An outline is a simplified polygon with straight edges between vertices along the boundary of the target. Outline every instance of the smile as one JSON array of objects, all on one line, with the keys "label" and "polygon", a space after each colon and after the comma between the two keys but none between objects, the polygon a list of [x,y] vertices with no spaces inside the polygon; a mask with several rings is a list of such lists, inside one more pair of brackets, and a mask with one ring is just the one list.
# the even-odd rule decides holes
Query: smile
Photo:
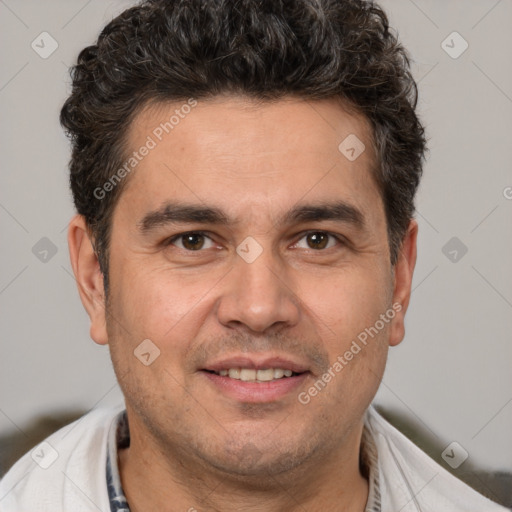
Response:
[{"label": "smile", "polygon": [[229,369],[224,369],[214,373],[220,376],[243,381],[246,382],[272,382],[270,381],[291,377],[299,374],[291,370],[279,368],[257,369],[259,370],[248,368],[231,368]]}]

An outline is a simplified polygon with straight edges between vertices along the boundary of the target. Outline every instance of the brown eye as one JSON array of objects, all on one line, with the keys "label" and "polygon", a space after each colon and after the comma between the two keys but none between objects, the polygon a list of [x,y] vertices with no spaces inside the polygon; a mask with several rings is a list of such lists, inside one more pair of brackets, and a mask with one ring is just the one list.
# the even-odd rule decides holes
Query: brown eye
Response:
[{"label": "brown eye", "polygon": [[191,251],[199,251],[203,249],[211,248],[213,244],[211,238],[200,232],[189,232],[180,234],[174,237],[169,241],[169,245],[174,245],[179,248],[184,250]]},{"label": "brown eye", "polygon": [[183,245],[186,249],[191,250],[197,250],[201,249],[204,244],[204,237],[199,234],[187,234],[182,237]]},{"label": "brown eye", "polygon": [[[341,244],[341,240],[337,237],[327,232],[321,231],[312,231],[305,234],[296,245],[300,248],[308,249],[319,250],[327,249],[333,247],[337,244]],[[303,240],[305,240],[305,245],[304,243]]]},{"label": "brown eye", "polygon": [[324,249],[328,242],[328,235],[323,232],[316,232],[307,234],[307,241],[309,246],[314,249]]}]

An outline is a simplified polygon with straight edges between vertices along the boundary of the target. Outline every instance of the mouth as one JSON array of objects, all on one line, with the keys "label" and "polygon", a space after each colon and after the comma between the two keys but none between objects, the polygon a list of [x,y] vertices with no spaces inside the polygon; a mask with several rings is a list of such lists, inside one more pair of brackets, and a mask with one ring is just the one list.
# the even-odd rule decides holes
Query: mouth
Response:
[{"label": "mouth", "polygon": [[245,382],[255,382],[260,383],[271,382],[276,380],[289,378],[302,374],[289,369],[277,368],[254,369],[250,368],[238,368],[223,369],[218,371],[208,370],[204,370],[206,371],[222,377],[227,377],[231,379],[239,380]]},{"label": "mouth", "polygon": [[306,365],[283,358],[273,358],[263,357],[257,358],[237,357],[211,363],[200,371],[220,394],[242,402],[250,403],[263,402],[272,402],[283,398],[298,388],[311,373]]}]

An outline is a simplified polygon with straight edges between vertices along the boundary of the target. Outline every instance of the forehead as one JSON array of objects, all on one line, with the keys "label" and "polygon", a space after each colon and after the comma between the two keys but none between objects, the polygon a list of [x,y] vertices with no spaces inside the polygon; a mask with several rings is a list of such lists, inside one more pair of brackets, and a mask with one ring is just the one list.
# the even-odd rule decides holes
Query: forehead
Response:
[{"label": "forehead", "polygon": [[[302,198],[327,200],[346,199],[361,207],[371,208],[380,195],[372,176],[374,154],[369,123],[363,116],[350,112],[335,100],[308,101],[288,98],[272,102],[258,102],[242,97],[219,97],[206,101],[188,100],[150,105],[136,116],[130,127],[127,139],[128,152],[144,152],[130,176],[120,200],[134,213],[146,211],[172,199],[211,205],[223,205],[223,209],[248,219],[266,206],[277,216],[286,205],[291,206]],[[140,151],[146,146],[152,149]]]}]

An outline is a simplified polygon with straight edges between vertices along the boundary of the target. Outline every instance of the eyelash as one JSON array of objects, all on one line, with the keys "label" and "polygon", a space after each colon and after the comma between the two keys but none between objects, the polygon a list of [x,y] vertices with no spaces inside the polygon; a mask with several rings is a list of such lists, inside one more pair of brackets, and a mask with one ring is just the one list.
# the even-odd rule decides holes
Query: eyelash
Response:
[{"label": "eyelash", "polygon": [[[164,241],[162,245],[168,246],[173,244],[177,240],[187,235],[200,235],[208,238],[213,241],[212,237],[208,235],[208,232],[202,231],[189,231],[187,232],[180,233]],[[320,233],[325,234],[333,238],[337,241],[339,245],[347,245],[347,242],[341,237],[330,232],[321,230],[310,230],[300,234],[302,235],[296,243],[304,238],[310,234],[315,233]],[[204,249],[200,249],[196,251],[185,249],[177,248],[177,249],[191,253],[197,253],[204,252]],[[309,249],[310,251],[315,252],[320,252],[328,250],[334,247],[330,247],[326,249]]]}]

